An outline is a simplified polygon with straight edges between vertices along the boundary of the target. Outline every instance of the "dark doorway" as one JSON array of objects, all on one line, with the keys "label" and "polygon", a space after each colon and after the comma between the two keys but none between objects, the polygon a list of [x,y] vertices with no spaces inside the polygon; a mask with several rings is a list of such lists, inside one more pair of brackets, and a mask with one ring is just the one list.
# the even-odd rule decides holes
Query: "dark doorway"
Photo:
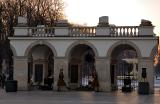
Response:
[{"label": "dark doorway", "polygon": [[114,85],[115,81],[114,82],[115,78],[114,80],[115,76],[115,65],[111,65],[111,71],[110,69],[111,79],[111,85]]},{"label": "dark doorway", "polygon": [[78,83],[78,65],[71,65],[70,70],[70,77],[71,83]]},{"label": "dark doorway", "polygon": [[87,46],[89,45],[80,44],[80,45],[75,46],[71,51],[69,59],[69,71],[70,85],[71,89],[86,90],[90,89],[92,86],[91,87],[92,79],[92,75],[93,71],[95,68],[95,56],[94,52],[91,47]]},{"label": "dark doorway", "polygon": [[43,64],[35,64],[35,79],[34,77],[35,81],[36,82],[41,83],[43,80]]}]

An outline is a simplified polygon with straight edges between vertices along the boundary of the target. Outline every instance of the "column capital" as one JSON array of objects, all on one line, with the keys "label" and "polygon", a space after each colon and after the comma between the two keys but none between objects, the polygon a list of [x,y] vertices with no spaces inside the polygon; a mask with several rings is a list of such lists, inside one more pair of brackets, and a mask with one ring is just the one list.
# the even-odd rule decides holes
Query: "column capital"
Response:
[{"label": "column capital", "polygon": [[13,56],[14,60],[28,60],[28,57],[26,56]]},{"label": "column capital", "polygon": [[137,61],[143,61],[141,60],[146,61],[153,61],[153,58],[149,57],[141,57],[137,59],[139,60]]},{"label": "column capital", "polygon": [[100,60],[104,60],[109,58],[107,57],[95,57],[95,59]]},{"label": "column capital", "polygon": [[56,56],[58,57],[54,57],[54,59],[64,59],[62,60],[67,59],[69,58],[65,57],[60,57]]}]

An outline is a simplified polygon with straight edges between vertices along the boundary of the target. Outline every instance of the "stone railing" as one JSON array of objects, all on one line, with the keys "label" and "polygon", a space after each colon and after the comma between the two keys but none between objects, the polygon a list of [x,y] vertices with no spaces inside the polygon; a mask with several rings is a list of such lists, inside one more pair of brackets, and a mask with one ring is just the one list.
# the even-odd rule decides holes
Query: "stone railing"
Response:
[{"label": "stone railing", "polygon": [[29,36],[38,37],[52,37],[56,34],[54,34],[55,28],[53,27],[29,27]]},{"label": "stone railing", "polygon": [[70,28],[69,29],[69,36],[74,37],[89,37],[96,36],[96,27],[72,27]]},{"label": "stone railing", "polygon": [[154,32],[153,31],[154,27],[150,21],[146,20],[142,20],[140,25],[138,26],[117,26],[109,24],[109,17],[107,16],[103,16],[99,18],[99,25],[98,23],[97,27],[86,27],[82,26],[76,27],[70,27],[70,26],[67,20],[59,20],[61,21],[57,22],[56,27],[47,27],[44,25],[39,25],[36,27],[27,27],[27,18],[23,17],[19,17],[18,19],[18,23],[17,27],[14,27],[14,36],[19,36],[24,37],[22,36],[39,37],[77,37],[151,37],[155,36]]},{"label": "stone railing", "polygon": [[111,27],[110,30],[110,36],[121,37],[132,37],[139,36],[139,30],[138,26],[113,26],[115,27]]},{"label": "stone railing", "polygon": [[14,36],[20,36],[39,37],[73,37],[149,37],[154,36],[153,29],[153,27],[149,27],[133,26],[109,26],[107,27],[14,27],[15,31]]}]

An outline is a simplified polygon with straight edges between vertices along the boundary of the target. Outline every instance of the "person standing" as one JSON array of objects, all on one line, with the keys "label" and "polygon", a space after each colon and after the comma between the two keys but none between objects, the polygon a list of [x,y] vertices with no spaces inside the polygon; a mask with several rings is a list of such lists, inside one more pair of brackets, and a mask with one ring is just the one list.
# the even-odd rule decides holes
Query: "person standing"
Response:
[{"label": "person standing", "polygon": [[4,73],[2,73],[2,88],[4,89],[5,84],[5,80],[6,78]]},{"label": "person standing", "polygon": [[66,86],[66,84],[64,80],[64,78],[63,69],[60,69],[59,77],[57,85],[58,87],[58,89],[56,90],[61,91],[62,89],[62,88]]},{"label": "person standing", "polygon": [[92,74],[93,80],[92,84],[93,88],[95,91],[99,91],[99,85],[98,76],[96,70],[94,70]]},{"label": "person standing", "polygon": [[2,74],[0,74],[0,87],[2,87]]}]

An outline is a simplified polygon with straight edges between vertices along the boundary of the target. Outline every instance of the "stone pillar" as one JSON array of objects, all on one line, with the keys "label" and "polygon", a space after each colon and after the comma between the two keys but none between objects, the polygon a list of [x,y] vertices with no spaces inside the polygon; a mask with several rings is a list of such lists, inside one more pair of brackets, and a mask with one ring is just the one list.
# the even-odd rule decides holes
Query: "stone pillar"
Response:
[{"label": "stone pillar", "polygon": [[139,31],[139,36],[146,36],[144,37],[150,36],[154,36],[155,35],[153,31],[154,27],[155,26],[153,26],[151,21],[142,19],[141,22],[140,26],[138,27]]},{"label": "stone pillar", "polygon": [[59,20],[56,25],[55,30],[55,36],[69,36],[69,26],[68,28],[69,24],[67,20]]},{"label": "stone pillar", "polygon": [[99,18],[99,23],[97,27],[96,28],[96,36],[110,36],[110,30],[109,21],[109,17],[107,16],[103,16]]},{"label": "stone pillar", "polygon": [[14,56],[14,80],[17,80],[18,84],[18,90],[28,90],[28,59],[25,57],[20,56],[16,56],[15,58]]},{"label": "stone pillar", "polygon": [[110,27],[96,27],[96,36],[110,36]]},{"label": "stone pillar", "polygon": [[14,28],[14,36],[28,36],[29,34],[29,27],[27,27],[27,18],[25,17],[18,17],[18,25],[16,27],[12,27]]},{"label": "stone pillar", "polygon": [[54,60],[54,88],[52,89],[57,90],[57,84],[59,77],[60,69],[63,68],[64,80],[68,88],[69,77],[68,74],[68,59],[64,57],[56,57]]},{"label": "stone pillar", "polygon": [[150,93],[154,93],[154,68],[153,59],[149,58],[142,58],[138,60],[138,64],[139,62],[138,67],[138,72],[139,76],[138,74],[139,78],[138,76],[139,79],[137,80],[141,81],[141,78],[142,68],[146,68],[147,78],[148,83],[149,81],[150,89]]},{"label": "stone pillar", "polygon": [[137,27],[139,28],[139,36],[143,36],[148,37],[146,36],[150,37],[148,36],[154,36],[154,31],[153,33],[154,26],[141,26]]},{"label": "stone pillar", "polygon": [[96,58],[96,70],[98,75],[99,85],[99,90],[102,91],[111,91],[111,87],[110,76],[110,69],[109,60],[105,58]]},{"label": "stone pillar", "polygon": [[67,27],[55,27],[55,36],[63,36],[61,37],[65,36],[69,36],[69,28]]}]

